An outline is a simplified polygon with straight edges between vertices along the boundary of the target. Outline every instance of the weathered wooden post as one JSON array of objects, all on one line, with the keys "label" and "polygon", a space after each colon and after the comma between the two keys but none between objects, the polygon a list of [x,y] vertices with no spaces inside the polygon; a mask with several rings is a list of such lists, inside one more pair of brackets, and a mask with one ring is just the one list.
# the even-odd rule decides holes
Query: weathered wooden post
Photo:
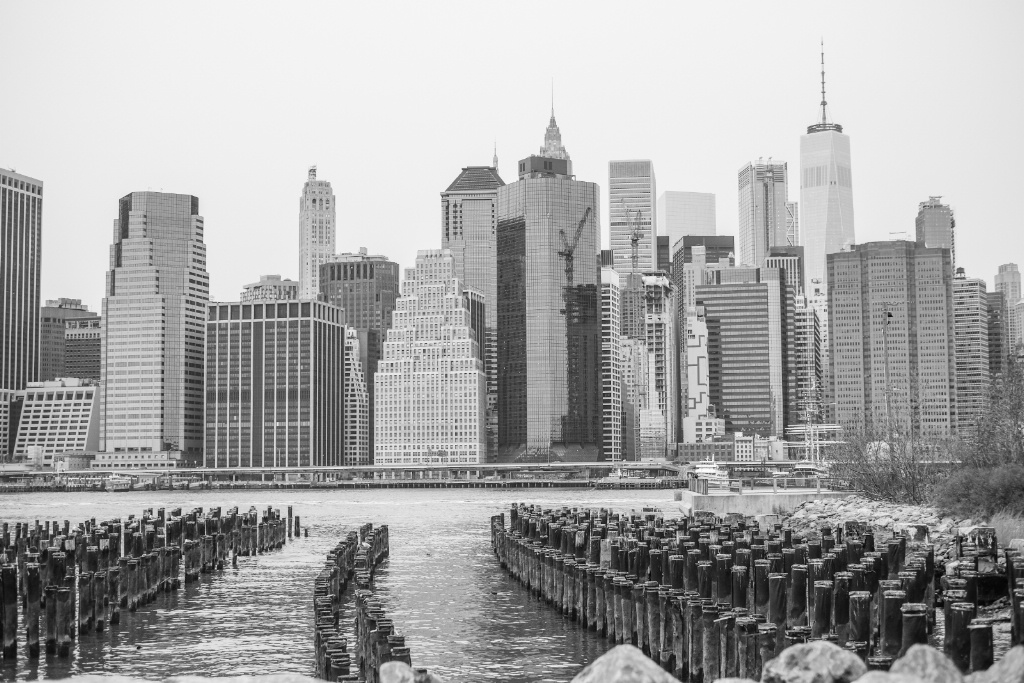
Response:
[{"label": "weathered wooden post", "polygon": [[57,637],[56,646],[58,657],[68,657],[70,652],[72,625],[74,618],[74,603],[72,602],[71,591],[65,587],[61,587],[56,591],[55,612]]},{"label": "weathered wooden post", "polygon": [[970,640],[969,625],[974,616],[974,604],[967,602],[956,602],[950,608],[951,615],[950,624],[951,631],[949,646],[946,650],[946,654],[963,673],[968,672],[970,664]]},{"label": "weathered wooden post", "polygon": [[58,631],[57,616],[57,597],[58,587],[51,584],[46,586],[44,590],[46,598],[45,633],[45,649],[47,654],[54,654],[57,650],[57,635]]},{"label": "weathered wooden post", "polygon": [[993,648],[993,629],[991,623],[981,622],[975,622],[968,626],[970,645],[970,670],[974,672],[985,671],[993,664],[994,657]]},{"label": "weathered wooden post", "polygon": [[2,633],[2,657],[6,659],[15,658],[17,653],[16,639],[17,631],[17,608],[19,600],[18,591],[18,570],[16,565],[6,564],[0,567],[0,608],[2,612],[0,624],[0,633]]},{"label": "weathered wooden post", "polygon": [[39,657],[39,616],[41,599],[40,570],[39,563],[29,563],[25,568],[27,600],[25,613],[27,638],[29,657],[34,659]]}]

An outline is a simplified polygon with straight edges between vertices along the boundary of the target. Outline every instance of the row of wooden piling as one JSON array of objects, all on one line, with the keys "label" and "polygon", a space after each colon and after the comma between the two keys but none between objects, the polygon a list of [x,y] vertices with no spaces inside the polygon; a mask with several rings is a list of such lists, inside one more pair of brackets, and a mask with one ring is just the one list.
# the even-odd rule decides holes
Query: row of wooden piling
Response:
[{"label": "row of wooden piling", "polygon": [[[657,512],[618,514],[608,510],[552,509],[521,505],[512,508],[507,529],[504,514],[492,517],[492,545],[502,567],[536,595],[573,620],[617,643],[634,644],[678,679],[698,682],[733,676],[760,679],[762,665],[792,644],[825,639],[858,654],[870,669],[885,670],[914,643],[926,643],[936,618],[935,561],[933,546],[901,536],[879,541],[870,530],[843,536],[843,529],[822,528],[821,541],[796,538],[780,524],[766,525],[733,516],[730,525],[717,520],[665,519]],[[963,672],[986,669],[993,661],[992,623],[978,617],[978,573],[967,570],[946,579],[941,613],[945,628],[944,651]],[[1008,581],[1014,601],[1013,644],[1021,643],[1021,599],[1024,595],[1024,559],[1007,554]]]},{"label": "row of wooden piling", "polygon": [[29,658],[39,658],[41,638],[46,654],[68,657],[76,635],[102,631],[120,623],[122,610],[134,611],[154,600],[162,592],[177,590],[183,582],[197,581],[201,574],[223,569],[229,559],[237,565],[237,556],[261,553],[281,548],[293,533],[299,533],[299,520],[288,507],[286,522],[278,509],[239,513],[236,507],[223,514],[220,508],[183,510],[147,509],[142,515],[97,522],[95,517],[72,528],[70,521],[2,524],[0,552],[0,643],[3,659],[17,657],[19,625],[19,608]]},{"label": "row of wooden piling", "polygon": [[363,671],[366,661],[357,619],[356,624],[357,644],[354,651],[350,651],[347,639],[342,636],[339,627],[342,617],[342,599],[351,581],[362,591],[370,588],[377,568],[389,554],[389,538],[387,524],[375,528],[369,522],[356,531],[350,531],[328,554],[323,568],[317,575],[314,585],[314,609],[315,625],[314,640],[315,660],[314,669],[317,677],[329,681],[372,681]]}]

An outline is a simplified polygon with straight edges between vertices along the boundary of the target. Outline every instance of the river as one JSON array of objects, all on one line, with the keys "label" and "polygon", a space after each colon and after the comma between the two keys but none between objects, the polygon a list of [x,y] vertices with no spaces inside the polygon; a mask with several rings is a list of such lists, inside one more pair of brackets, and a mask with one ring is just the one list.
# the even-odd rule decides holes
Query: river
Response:
[{"label": "river", "polygon": [[350,530],[366,522],[389,525],[391,554],[377,574],[375,587],[399,633],[405,635],[415,667],[427,667],[449,682],[492,680],[515,682],[566,681],[610,647],[606,640],[579,628],[533,598],[501,571],[490,549],[489,519],[519,500],[554,506],[610,507],[625,511],[658,505],[670,516],[678,510],[671,490],[617,491],[578,489],[543,489],[504,491],[477,489],[389,489],[368,491],[277,490],[3,494],[0,498],[0,521],[10,523],[68,519],[74,524],[92,517],[101,520],[141,513],[144,508],[279,507],[291,505],[310,534],[271,554],[239,558],[239,567],[203,576],[201,581],[163,595],[133,614],[123,610],[120,624],[104,633],[78,636],[70,659],[42,656],[36,664],[28,661],[21,632],[18,659],[0,662],[0,679],[21,681],[89,673],[112,673],[150,679],[189,674],[215,676],[293,673],[312,675],[312,596],[314,579],[330,549]]}]

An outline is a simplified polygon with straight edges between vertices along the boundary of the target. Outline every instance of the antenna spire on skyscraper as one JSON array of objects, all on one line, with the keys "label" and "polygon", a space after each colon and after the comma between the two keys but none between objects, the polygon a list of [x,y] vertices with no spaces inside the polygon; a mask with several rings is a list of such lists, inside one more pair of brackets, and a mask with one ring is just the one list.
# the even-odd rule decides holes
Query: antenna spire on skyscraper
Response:
[{"label": "antenna spire on skyscraper", "polygon": [[551,82],[551,118],[553,122],[555,116],[554,111],[554,93],[553,76]]},{"label": "antenna spire on skyscraper", "polygon": [[827,124],[826,108],[827,104],[825,92],[825,79],[824,60],[823,37],[821,38],[821,80],[822,92],[821,109],[821,124]]}]

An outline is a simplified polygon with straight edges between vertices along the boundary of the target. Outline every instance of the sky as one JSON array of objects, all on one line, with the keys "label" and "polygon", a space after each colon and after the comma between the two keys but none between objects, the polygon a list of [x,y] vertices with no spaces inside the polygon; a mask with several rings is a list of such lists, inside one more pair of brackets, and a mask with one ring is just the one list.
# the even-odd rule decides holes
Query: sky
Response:
[{"label": "sky", "polygon": [[671,3],[621,2],[288,2],[63,3],[0,0],[0,165],[44,181],[42,296],[80,298],[94,311],[100,308],[118,199],[129,192],[149,189],[196,195],[204,217],[212,300],[237,300],[241,287],[267,273],[298,278],[299,199],[310,164],[332,185],[338,202],[337,251],[370,250],[411,267],[417,250],[441,247],[439,195],[466,165],[489,165],[496,144],[502,178],[513,181],[517,160],[538,151],[547,125],[554,81],[554,108],[577,178],[601,185],[603,241],[607,247],[608,160],[653,159],[659,189],[715,192],[719,234],[737,234],[737,169],[760,156],[790,162],[790,200],[798,200],[799,137],[817,119],[820,96],[819,41],[824,38],[829,111],[851,139],[856,241],[888,239],[892,233],[913,233],[918,203],[940,194],[957,212],[957,264],[990,284],[1000,263],[1024,261],[1024,125],[1024,43],[1019,36],[1024,2]]}]

